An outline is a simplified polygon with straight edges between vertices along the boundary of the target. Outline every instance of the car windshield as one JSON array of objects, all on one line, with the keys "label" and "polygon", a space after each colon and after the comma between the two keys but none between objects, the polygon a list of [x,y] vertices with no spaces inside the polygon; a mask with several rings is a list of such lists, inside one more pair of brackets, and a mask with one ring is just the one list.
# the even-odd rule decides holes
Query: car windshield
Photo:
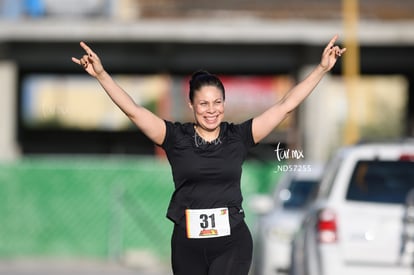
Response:
[{"label": "car windshield", "polygon": [[303,207],[307,202],[311,195],[314,188],[319,182],[316,180],[293,180],[290,184],[288,189],[282,192],[285,192],[283,206],[285,208],[294,209]]},{"label": "car windshield", "polygon": [[394,161],[359,161],[356,166],[347,192],[346,199],[350,200],[359,201],[383,203],[395,203],[400,204],[405,203],[406,196],[410,189],[414,188],[414,162]]}]

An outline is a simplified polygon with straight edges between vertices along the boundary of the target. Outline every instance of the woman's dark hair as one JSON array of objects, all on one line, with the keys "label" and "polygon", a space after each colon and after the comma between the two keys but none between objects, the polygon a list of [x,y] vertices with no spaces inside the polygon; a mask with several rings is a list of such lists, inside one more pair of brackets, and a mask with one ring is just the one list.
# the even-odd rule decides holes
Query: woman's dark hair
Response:
[{"label": "woman's dark hair", "polygon": [[189,98],[192,103],[193,101],[195,92],[201,89],[202,87],[207,86],[214,86],[218,88],[222,92],[223,100],[225,100],[225,90],[223,85],[220,79],[216,76],[208,72],[203,70],[200,70],[193,73],[191,78],[189,82]]}]

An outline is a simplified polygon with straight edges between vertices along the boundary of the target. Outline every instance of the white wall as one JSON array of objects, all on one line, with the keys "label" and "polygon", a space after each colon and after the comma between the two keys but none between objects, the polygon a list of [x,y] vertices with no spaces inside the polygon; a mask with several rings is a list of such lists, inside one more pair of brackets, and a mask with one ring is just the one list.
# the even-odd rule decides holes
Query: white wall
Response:
[{"label": "white wall", "polygon": [[[324,162],[328,159],[331,153],[342,143],[343,137],[344,125],[347,113],[347,107],[346,92],[342,80],[338,77],[334,77],[327,73],[310,96],[304,101],[300,107],[299,114],[299,129],[300,141],[304,151],[305,161]],[[310,66],[303,69],[301,75],[302,80],[315,66]]]}]

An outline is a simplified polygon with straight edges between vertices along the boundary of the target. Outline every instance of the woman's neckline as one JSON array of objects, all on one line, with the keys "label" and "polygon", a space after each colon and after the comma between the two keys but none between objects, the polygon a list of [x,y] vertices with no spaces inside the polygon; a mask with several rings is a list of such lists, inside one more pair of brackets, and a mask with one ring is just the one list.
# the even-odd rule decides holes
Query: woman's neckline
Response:
[{"label": "woman's neckline", "polygon": [[220,137],[221,129],[221,125],[217,126],[218,130],[217,134],[215,138],[209,139],[204,136],[200,132],[198,129],[199,128],[196,123],[195,125],[194,123],[194,131],[196,135],[197,135],[205,141],[210,143],[214,141],[215,140],[216,140]]},{"label": "woman's neckline", "polygon": [[217,145],[221,143],[221,133],[222,129],[221,128],[221,124],[217,127],[219,128],[218,131],[217,137],[213,138],[215,139],[208,140],[204,137],[200,133],[197,129],[197,125],[193,123],[194,135],[195,144],[198,148],[201,145],[206,145],[210,144]]}]

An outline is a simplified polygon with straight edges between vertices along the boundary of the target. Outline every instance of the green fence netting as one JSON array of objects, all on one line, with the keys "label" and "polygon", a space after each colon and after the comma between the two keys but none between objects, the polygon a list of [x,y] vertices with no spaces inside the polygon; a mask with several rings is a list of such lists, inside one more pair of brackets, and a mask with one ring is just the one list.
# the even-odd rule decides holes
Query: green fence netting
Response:
[{"label": "green fence netting", "polygon": [[[169,256],[172,224],[165,216],[169,200],[173,190],[171,171],[167,161],[150,158],[82,157],[36,157],[22,159],[16,162],[0,164],[0,258],[31,257],[85,257],[117,259],[129,251],[149,251],[161,259],[167,260]],[[250,163],[243,167],[242,187],[245,198],[257,192],[264,192],[277,176],[271,170],[271,166],[260,163]],[[250,223],[253,219],[247,208],[247,219]]]}]

